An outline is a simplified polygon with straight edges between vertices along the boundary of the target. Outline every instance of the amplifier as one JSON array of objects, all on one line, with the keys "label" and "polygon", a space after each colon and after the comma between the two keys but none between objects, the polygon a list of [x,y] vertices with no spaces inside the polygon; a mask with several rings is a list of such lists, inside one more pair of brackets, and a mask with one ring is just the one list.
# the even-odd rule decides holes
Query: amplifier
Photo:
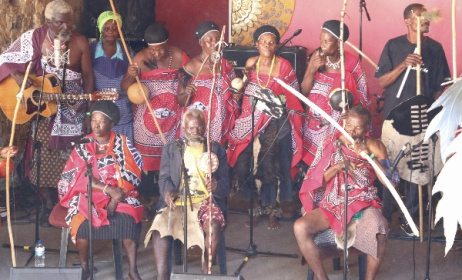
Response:
[{"label": "amplifier", "polygon": [[23,267],[19,268],[10,268],[10,280],[31,280],[29,279],[38,280],[83,280],[87,278],[84,276],[83,269],[79,267],[77,268],[52,268],[48,267],[38,268]]},{"label": "amplifier", "polygon": [[[302,82],[306,68],[307,64],[307,48],[300,46],[293,46],[289,47],[284,47],[279,50],[278,55],[279,55],[287,60],[291,63],[292,67],[296,72],[297,78],[300,84]],[[224,58],[231,62],[235,69],[244,69],[247,59],[254,56],[258,56],[259,53],[256,47],[239,46],[231,45],[223,49],[223,54]]]},{"label": "amplifier", "polygon": [[244,279],[241,275],[235,276],[215,275],[192,274],[178,274],[172,273],[171,276],[170,280],[244,280]]}]

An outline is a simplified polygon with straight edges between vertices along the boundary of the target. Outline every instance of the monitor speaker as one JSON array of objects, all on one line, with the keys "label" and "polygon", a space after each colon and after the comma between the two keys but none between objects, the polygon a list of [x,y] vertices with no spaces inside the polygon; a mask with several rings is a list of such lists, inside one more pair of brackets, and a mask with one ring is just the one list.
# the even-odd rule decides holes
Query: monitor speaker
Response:
[{"label": "monitor speaker", "polygon": [[215,275],[192,274],[178,274],[172,273],[170,279],[173,280],[245,280],[242,276],[238,275],[238,276]]},{"label": "monitor speaker", "polygon": [[10,268],[10,280],[63,280],[85,280],[84,274],[82,268],[46,268],[48,267],[40,268],[31,268],[27,267],[19,268]]}]

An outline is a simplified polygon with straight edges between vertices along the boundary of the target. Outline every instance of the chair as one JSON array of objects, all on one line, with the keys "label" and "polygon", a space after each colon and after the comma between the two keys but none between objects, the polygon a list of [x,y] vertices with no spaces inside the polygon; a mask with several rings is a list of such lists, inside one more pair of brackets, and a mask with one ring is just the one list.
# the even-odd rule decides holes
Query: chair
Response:
[{"label": "chair", "polygon": [[[322,232],[315,235],[314,240],[319,249],[320,255],[321,260],[329,259],[333,259],[333,270],[341,270],[340,261],[340,257],[343,256],[343,250],[338,249],[334,239],[334,233],[332,229],[327,230]],[[349,255],[358,255],[359,280],[364,280],[365,278],[367,263],[367,255],[354,248],[349,248]],[[314,273],[308,265],[308,271],[307,280],[314,280]]]},{"label": "chair", "polygon": [[[57,203],[54,207],[50,214],[49,219],[49,223],[53,226],[62,228],[61,236],[60,255],[59,260],[58,267],[66,267],[69,234],[70,230],[69,226],[66,224],[65,220],[68,210],[59,203]],[[122,250],[122,244],[121,240],[113,239],[113,247],[114,263],[116,278],[118,280],[124,280],[123,273]]]}]

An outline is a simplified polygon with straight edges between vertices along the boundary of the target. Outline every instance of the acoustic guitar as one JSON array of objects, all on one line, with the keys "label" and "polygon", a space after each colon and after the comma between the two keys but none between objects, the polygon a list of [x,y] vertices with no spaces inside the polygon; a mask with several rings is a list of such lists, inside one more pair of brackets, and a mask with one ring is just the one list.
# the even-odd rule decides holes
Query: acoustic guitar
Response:
[{"label": "acoustic guitar", "polygon": [[[88,94],[79,93],[63,94],[61,88],[61,84],[58,78],[52,74],[47,74],[44,76],[42,102],[40,108],[40,114],[45,117],[49,117],[57,113],[58,107],[57,101],[74,101],[87,100],[91,101],[106,100],[117,100],[119,96],[118,92],[114,89],[106,89]],[[42,77],[32,78],[37,86],[32,86],[24,90],[24,95],[20,103],[16,121],[19,125],[28,121],[38,113],[38,107],[40,91],[40,86],[42,82]],[[9,120],[13,120],[17,100],[16,96],[20,88],[14,79],[10,75],[0,83],[0,107]]]}]

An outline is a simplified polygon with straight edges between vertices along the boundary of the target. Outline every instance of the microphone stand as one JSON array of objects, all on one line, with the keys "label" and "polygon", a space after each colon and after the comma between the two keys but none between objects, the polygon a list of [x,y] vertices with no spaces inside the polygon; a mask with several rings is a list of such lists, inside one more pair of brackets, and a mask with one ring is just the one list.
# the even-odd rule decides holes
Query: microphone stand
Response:
[{"label": "microphone stand", "polygon": [[[363,36],[362,32],[363,20],[363,8],[366,13],[366,14],[368,21],[371,21],[371,18],[368,12],[366,5],[365,0],[360,0],[359,4],[360,8],[360,13],[359,38],[359,50],[363,51],[362,50],[362,40]],[[359,60],[362,61],[362,57],[360,53],[359,56]]]},{"label": "microphone stand", "polygon": [[[85,177],[86,176],[88,180],[87,186],[88,202],[88,210],[87,208],[88,216],[88,221],[89,225],[88,232],[89,235],[88,240],[89,245],[88,246],[88,256],[90,275],[90,280],[93,280],[94,268],[93,251],[92,224],[92,182],[93,178],[92,169],[92,165],[84,156],[84,160],[86,165]],[[79,150],[81,154],[82,153],[81,144],[79,144],[75,146],[76,150]]]},{"label": "microphone stand", "polygon": [[283,47],[290,41],[295,37],[299,35],[302,31],[302,29],[299,29],[295,31],[292,36],[285,40],[284,41],[284,42],[280,44],[277,48],[275,52],[275,54],[279,54],[280,51],[282,47]]},{"label": "microphone stand", "polygon": [[348,174],[350,165],[349,162],[346,162],[346,158],[344,154],[343,153],[340,142],[338,142],[339,144],[337,148],[339,154],[345,163],[345,167],[341,169],[344,171],[344,214],[343,245],[343,259],[344,263],[343,268],[343,278],[344,280],[348,279],[348,268],[347,270],[348,264],[348,249],[347,245],[348,241],[348,233],[347,229],[348,223],[348,190],[349,192],[348,185]]},{"label": "microphone stand", "polygon": [[432,190],[434,182],[434,177],[435,157],[436,143],[439,137],[435,134],[433,134],[431,138],[432,140],[432,146],[433,150],[431,158],[431,168],[430,181],[428,185],[429,191],[428,215],[427,234],[427,243],[426,254],[427,252],[426,259],[426,273],[425,280],[430,280],[429,272],[430,270],[430,256],[431,244],[430,239],[431,239],[432,217]]},{"label": "microphone stand", "polygon": [[[235,277],[241,274],[240,273],[245,264],[248,262],[249,258],[257,255],[274,256],[293,258],[298,258],[298,254],[293,254],[275,253],[268,251],[258,251],[256,246],[253,241],[253,233],[254,227],[253,214],[254,200],[255,180],[252,180],[251,186],[250,197],[250,208],[249,215],[250,219],[249,236],[249,245],[247,249],[241,249],[226,247],[227,250],[240,253],[244,253],[245,257],[237,269],[234,273]],[[253,152],[255,135],[254,134],[255,127],[254,126],[254,115],[256,103],[257,99],[263,102],[269,102],[251,95],[245,94],[244,95],[254,98],[255,99],[251,99],[251,129],[252,127],[251,136],[250,149],[252,152],[250,158],[250,174],[253,179],[254,167],[254,156]]]}]

